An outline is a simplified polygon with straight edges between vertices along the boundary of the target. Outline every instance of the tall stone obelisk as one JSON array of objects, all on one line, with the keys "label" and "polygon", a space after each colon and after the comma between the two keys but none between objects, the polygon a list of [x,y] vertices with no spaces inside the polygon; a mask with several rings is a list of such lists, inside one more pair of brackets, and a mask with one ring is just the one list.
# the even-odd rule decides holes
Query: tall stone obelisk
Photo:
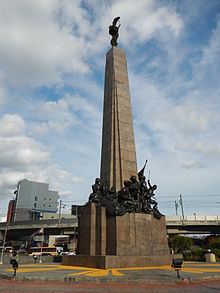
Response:
[{"label": "tall stone obelisk", "polygon": [[[104,192],[100,184],[99,180],[92,186],[93,192],[89,198],[89,202],[80,208],[79,215],[79,231],[77,247],[77,255],[71,256],[63,256],[62,260],[62,264],[67,265],[82,266],[90,268],[111,269],[115,268],[138,267],[162,265],[170,265],[171,260],[167,240],[165,217],[154,207],[149,213],[144,210],[136,211],[136,209],[139,205],[143,208],[142,202],[131,192],[133,188],[139,195],[143,195],[140,190],[138,181],[133,178],[129,183],[129,188],[122,193],[125,198],[120,202],[117,196],[117,192],[111,191]],[[125,180],[129,180],[132,175],[137,175],[137,167],[133,128],[130,96],[126,58],[124,50],[117,48],[118,29],[117,22],[120,17],[116,17],[113,22],[109,27],[109,33],[112,37],[111,43],[112,47],[106,56],[104,103],[102,148],[101,167],[101,184],[110,189],[113,185],[117,190],[121,189]],[[134,207],[133,210],[126,209],[127,204]],[[149,186],[148,194],[153,195],[150,191],[153,187]],[[122,211],[121,215],[114,213],[114,211]],[[152,203],[146,202],[148,207]]]},{"label": "tall stone obelisk", "polygon": [[131,105],[129,85],[127,66],[125,51],[123,49],[114,46],[106,53],[105,80],[104,98],[103,117],[102,142],[101,167],[101,173],[100,175],[101,183],[109,188],[113,186],[118,190],[122,189],[124,180],[129,180],[132,175],[137,175],[137,167],[135,146],[134,137]]}]

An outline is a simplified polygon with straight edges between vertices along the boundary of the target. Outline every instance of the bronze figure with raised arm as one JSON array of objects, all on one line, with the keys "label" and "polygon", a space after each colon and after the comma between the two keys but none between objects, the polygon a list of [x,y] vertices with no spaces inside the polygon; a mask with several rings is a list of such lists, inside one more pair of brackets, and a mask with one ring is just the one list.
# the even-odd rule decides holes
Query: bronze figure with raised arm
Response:
[{"label": "bronze figure with raised arm", "polygon": [[117,40],[119,36],[119,31],[118,33],[121,24],[117,25],[119,26],[116,25],[120,18],[121,17],[118,17],[114,18],[114,19],[112,23],[113,24],[109,26],[109,34],[112,36],[111,43],[112,46],[116,46],[117,48],[118,42],[117,44]]}]

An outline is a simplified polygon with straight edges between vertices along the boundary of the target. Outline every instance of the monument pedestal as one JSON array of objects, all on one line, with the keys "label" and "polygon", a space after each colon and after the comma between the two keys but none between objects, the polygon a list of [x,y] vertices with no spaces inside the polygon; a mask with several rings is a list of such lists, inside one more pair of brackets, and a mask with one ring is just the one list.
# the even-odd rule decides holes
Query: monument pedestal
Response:
[{"label": "monument pedestal", "polygon": [[123,216],[111,217],[106,216],[105,207],[98,207],[93,203],[83,206],[79,220],[78,256],[63,256],[62,264],[67,265],[81,266],[104,269],[118,268],[135,267],[158,265],[171,265],[171,259],[167,242],[166,225],[164,216],[160,219],[155,219],[153,215],[149,214],[135,213],[127,213]]},{"label": "monument pedestal", "polygon": [[167,265],[171,265],[171,259],[170,255],[162,256],[158,257],[158,256],[115,256],[108,255],[102,256],[92,256],[82,255],[79,255],[75,256],[63,256],[63,260],[61,264],[66,265],[91,268],[104,269],[110,269],[138,267],[155,266]]}]

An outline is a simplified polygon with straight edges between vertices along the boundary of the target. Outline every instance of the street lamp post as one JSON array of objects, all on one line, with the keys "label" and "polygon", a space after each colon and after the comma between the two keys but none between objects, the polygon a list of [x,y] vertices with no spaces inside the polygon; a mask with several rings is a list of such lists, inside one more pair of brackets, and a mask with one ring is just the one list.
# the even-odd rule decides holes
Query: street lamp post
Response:
[{"label": "street lamp post", "polygon": [[180,198],[179,202],[181,206],[182,216],[182,217],[183,222],[185,218],[184,215],[183,203],[182,196],[180,193]]},{"label": "street lamp post", "polygon": [[4,235],[2,248],[0,260],[0,264],[3,264],[3,258],[5,245],[6,241],[7,233],[8,228],[6,224],[6,227]]},{"label": "street lamp post", "polygon": [[66,207],[67,205],[62,203],[62,199],[61,201],[60,199],[59,208],[58,222],[60,225],[61,221],[62,213],[62,209]]},{"label": "street lamp post", "polygon": [[176,217],[178,214],[178,207],[179,205],[177,201],[175,201],[175,207]]},{"label": "street lamp post", "polygon": [[193,213],[195,220],[196,222],[196,213]]},{"label": "street lamp post", "polygon": [[60,225],[61,219],[61,212],[62,204],[62,200],[60,200],[59,207],[59,211],[58,222]]}]

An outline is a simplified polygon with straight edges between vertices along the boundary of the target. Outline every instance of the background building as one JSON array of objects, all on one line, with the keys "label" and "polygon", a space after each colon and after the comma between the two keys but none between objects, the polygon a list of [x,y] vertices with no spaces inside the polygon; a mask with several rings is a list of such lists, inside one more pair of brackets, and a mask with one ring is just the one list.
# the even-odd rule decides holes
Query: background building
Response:
[{"label": "background building", "polygon": [[9,201],[7,214],[6,223],[10,224],[13,220],[14,213],[15,209],[15,201],[14,199]]},{"label": "background building", "polygon": [[73,215],[77,217],[80,215],[81,208],[85,207],[83,206],[85,205],[72,205],[71,208],[71,215]]},{"label": "background building", "polygon": [[66,219],[75,219],[76,217],[76,216],[71,214],[57,213],[53,213],[43,212],[42,216],[42,220],[54,219],[58,220],[57,219],[59,220]]},{"label": "background building", "polygon": [[49,184],[45,183],[42,183],[31,181],[25,179],[18,182],[17,189],[15,192],[16,196],[14,208],[14,213],[13,220],[18,221],[39,220],[44,212],[51,213],[57,213],[58,201],[59,196],[57,191],[53,191],[49,190]]}]

